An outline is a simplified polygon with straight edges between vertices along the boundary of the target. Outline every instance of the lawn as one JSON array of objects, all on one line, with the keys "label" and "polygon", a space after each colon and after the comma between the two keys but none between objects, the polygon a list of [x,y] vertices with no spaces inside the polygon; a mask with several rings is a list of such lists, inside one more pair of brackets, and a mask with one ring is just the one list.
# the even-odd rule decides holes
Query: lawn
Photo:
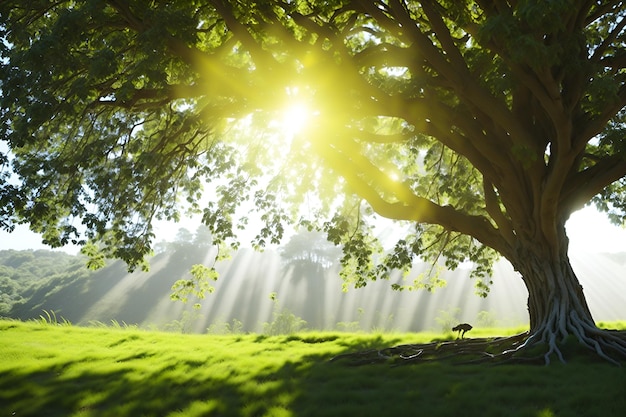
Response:
[{"label": "lawn", "polygon": [[598,361],[574,361],[565,365],[556,362],[550,366],[522,365],[455,365],[439,362],[402,366],[383,364],[354,367],[328,360],[337,354],[406,343],[426,342],[434,336],[425,334],[367,334],[306,332],[291,336],[235,335],[187,335],[119,328],[89,328],[7,320],[0,322],[0,416],[338,416],[584,416],[621,416],[626,408],[626,369]]}]

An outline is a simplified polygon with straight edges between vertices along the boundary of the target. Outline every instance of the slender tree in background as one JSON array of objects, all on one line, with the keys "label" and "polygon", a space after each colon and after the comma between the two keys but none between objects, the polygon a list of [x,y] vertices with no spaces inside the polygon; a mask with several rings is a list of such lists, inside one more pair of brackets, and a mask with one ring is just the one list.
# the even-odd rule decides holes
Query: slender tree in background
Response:
[{"label": "slender tree in background", "polygon": [[[132,267],[151,249],[153,219],[180,217],[177,199],[186,199],[193,210],[200,210],[216,241],[233,240],[237,227],[246,227],[247,216],[238,208],[252,205],[262,214],[255,246],[281,240],[284,225],[290,222],[325,231],[332,242],[343,245],[343,277],[358,287],[395,269],[408,269],[414,259],[443,260],[452,269],[461,262],[473,261],[479,290],[487,291],[492,263],[500,253],[518,270],[529,292],[530,333],[525,346],[545,342],[547,355],[560,354],[557,342],[571,335],[604,357],[624,358],[626,343],[614,334],[597,329],[569,260],[565,223],[572,212],[592,202],[619,224],[624,218],[626,67],[626,4],[622,1],[468,1],[427,0],[315,1],[136,0],[4,1],[0,4],[2,181],[0,191],[0,225],[10,231],[16,223],[27,223],[52,246],[93,240],[106,255],[122,258]],[[374,214],[415,225],[388,254],[378,256],[369,218]],[[283,135],[287,108],[305,113],[302,129]],[[427,278],[403,285],[412,288],[435,285]]]}]

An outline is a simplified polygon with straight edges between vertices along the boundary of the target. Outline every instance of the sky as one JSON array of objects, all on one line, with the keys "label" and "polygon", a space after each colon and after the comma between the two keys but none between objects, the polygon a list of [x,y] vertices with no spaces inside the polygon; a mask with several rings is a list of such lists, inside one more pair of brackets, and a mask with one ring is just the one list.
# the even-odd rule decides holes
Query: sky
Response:
[{"label": "sky", "polygon": [[[617,252],[626,252],[626,229],[611,224],[604,214],[598,212],[595,208],[587,207],[572,214],[567,224],[567,229],[570,240],[570,254],[582,251],[586,253]],[[20,226],[11,234],[0,230],[0,250],[13,249],[17,250],[36,249],[50,249],[41,243],[41,238],[37,234],[30,232],[26,226]],[[156,242],[164,240],[172,241],[179,228],[185,227],[194,233],[198,225],[188,220],[180,223],[160,223],[157,227],[157,237]],[[78,251],[78,247],[65,247],[65,251],[74,254]]]}]

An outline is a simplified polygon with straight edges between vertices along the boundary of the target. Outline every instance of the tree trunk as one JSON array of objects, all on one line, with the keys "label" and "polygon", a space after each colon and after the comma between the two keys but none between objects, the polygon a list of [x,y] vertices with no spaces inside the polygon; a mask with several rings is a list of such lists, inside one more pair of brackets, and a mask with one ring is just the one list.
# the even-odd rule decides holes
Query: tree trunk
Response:
[{"label": "tree trunk", "polygon": [[524,282],[528,290],[528,307],[530,322],[530,333],[525,346],[543,343],[549,347],[544,357],[548,364],[552,354],[556,354],[561,361],[565,362],[558,345],[570,336],[574,336],[585,346],[593,350],[601,356],[615,363],[607,354],[609,350],[623,358],[626,353],[626,345],[623,340],[608,332],[597,328],[585,298],[582,287],[571,266],[567,252],[567,238],[563,230],[562,236],[563,244],[556,257],[550,254],[556,253],[545,245],[539,245],[535,242],[521,242],[516,259],[510,260],[517,271],[521,273]]}]

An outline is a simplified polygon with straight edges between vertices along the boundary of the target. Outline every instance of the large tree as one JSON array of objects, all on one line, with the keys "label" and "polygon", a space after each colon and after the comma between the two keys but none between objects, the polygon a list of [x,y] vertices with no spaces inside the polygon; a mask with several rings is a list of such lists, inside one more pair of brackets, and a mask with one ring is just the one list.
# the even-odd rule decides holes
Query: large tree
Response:
[{"label": "large tree", "polygon": [[[27,223],[52,246],[92,239],[106,255],[123,258],[133,267],[151,249],[153,219],[180,217],[178,199],[185,197],[192,209],[203,210],[203,219],[218,241],[233,238],[236,227],[247,227],[238,207],[253,204],[262,215],[256,246],[281,239],[285,222],[325,230],[331,241],[344,246],[344,278],[359,287],[395,268],[408,269],[415,258],[444,261],[450,268],[467,261],[475,263],[479,287],[486,290],[495,254],[505,256],[519,272],[529,292],[530,333],[525,346],[546,343],[546,358],[559,353],[558,341],[572,336],[605,357],[624,357],[626,341],[596,327],[569,259],[565,223],[572,212],[592,202],[618,223],[624,219],[626,67],[626,4],[622,1],[529,0],[463,1],[433,0],[312,1],[140,0],[30,1],[4,0],[0,5],[1,57],[1,152],[0,225],[10,231],[16,223]],[[385,256],[377,255],[370,218],[373,214],[415,225]],[[281,136],[285,107],[297,105],[309,115],[301,130]],[[416,288],[435,284],[427,278],[401,286]]]}]

